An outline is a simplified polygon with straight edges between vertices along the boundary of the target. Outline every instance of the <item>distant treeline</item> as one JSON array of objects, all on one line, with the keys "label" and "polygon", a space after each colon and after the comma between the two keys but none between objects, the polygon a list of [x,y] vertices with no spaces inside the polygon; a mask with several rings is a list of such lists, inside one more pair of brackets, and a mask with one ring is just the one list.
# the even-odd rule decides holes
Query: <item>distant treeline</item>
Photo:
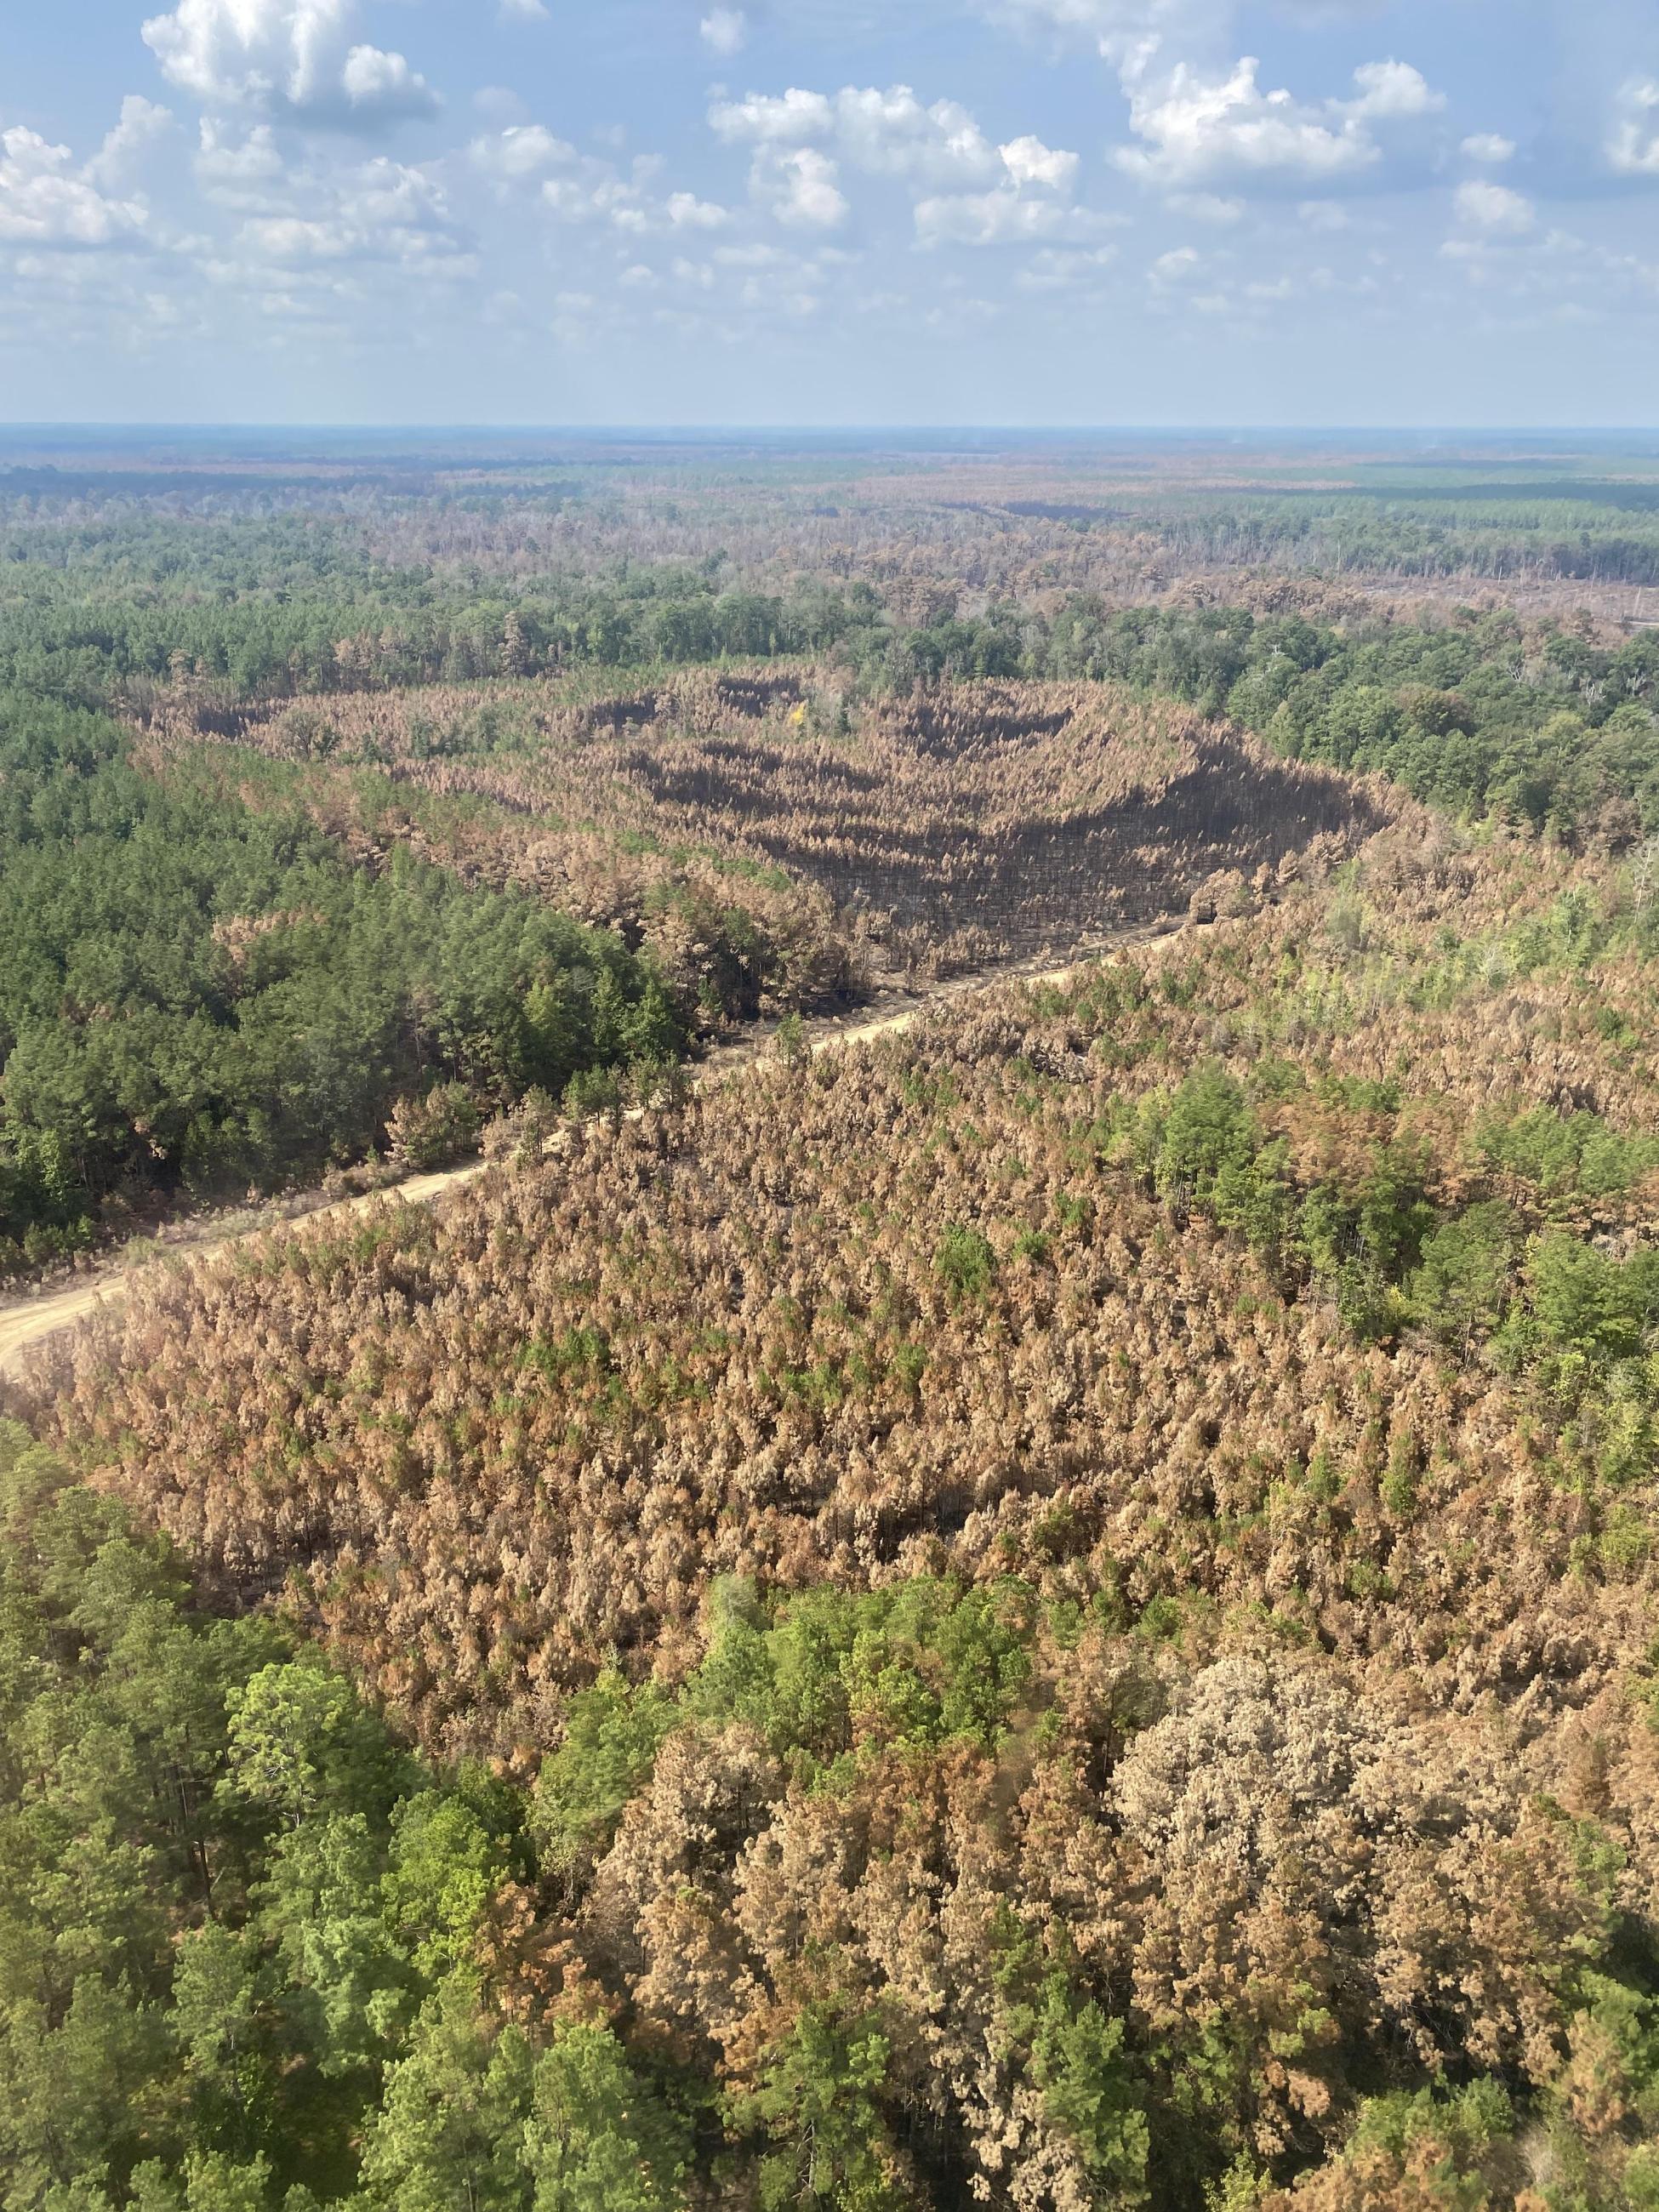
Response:
[{"label": "distant treeline", "polygon": [[697,564],[618,564],[614,573],[513,583],[474,570],[397,567],[369,557],[351,529],[324,520],[279,520],[192,532],[153,522],[0,535],[0,560],[10,556],[0,609],[0,686],[33,689],[91,708],[143,699],[147,689],[187,677],[241,698],[537,674],[586,663],[613,666],[817,653],[843,644],[865,659],[892,633],[878,594],[866,583],[841,591],[806,585],[785,597],[722,585],[720,558]]},{"label": "distant treeline", "polygon": [[610,574],[524,585],[374,563],[344,527],[285,519],[226,531],[173,532],[159,523],[110,534],[58,532],[60,563],[20,563],[0,617],[0,680],[88,708],[142,702],[155,688],[190,682],[233,700],[609,669],[783,657],[830,659],[862,689],[905,689],[951,677],[1109,678],[1235,716],[1291,756],[1391,775],[1422,797],[1459,812],[1501,811],[1569,830],[1589,822],[1613,840],[1659,827],[1653,720],[1659,632],[1638,632],[1614,649],[1502,612],[1420,629],[1379,617],[1342,626],[1231,609],[1120,608],[1075,593],[1053,613],[1013,604],[965,614],[947,592],[925,626],[899,624],[871,585],[800,585],[784,595],[726,586],[722,561],[624,567]]},{"label": "distant treeline", "polygon": [[1398,492],[1279,492],[1222,501],[1211,495],[1186,502],[1165,495],[1140,512],[1133,502],[1103,510],[1082,526],[1145,532],[1178,561],[1207,565],[1294,567],[1330,573],[1380,573],[1432,579],[1464,574],[1497,580],[1572,580],[1645,586],[1659,583],[1659,485],[1594,482],[1544,488],[1537,484],[1401,487]]}]

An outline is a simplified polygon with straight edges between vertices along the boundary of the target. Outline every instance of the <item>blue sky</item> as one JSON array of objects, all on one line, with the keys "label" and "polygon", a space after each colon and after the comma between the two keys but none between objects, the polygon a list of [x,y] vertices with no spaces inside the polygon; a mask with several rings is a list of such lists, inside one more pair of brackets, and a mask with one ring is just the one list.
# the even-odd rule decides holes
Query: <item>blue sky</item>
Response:
[{"label": "blue sky", "polygon": [[1659,422],[1659,12],[1644,0],[18,0],[0,21],[0,420],[309,422],[1620,425]]}]

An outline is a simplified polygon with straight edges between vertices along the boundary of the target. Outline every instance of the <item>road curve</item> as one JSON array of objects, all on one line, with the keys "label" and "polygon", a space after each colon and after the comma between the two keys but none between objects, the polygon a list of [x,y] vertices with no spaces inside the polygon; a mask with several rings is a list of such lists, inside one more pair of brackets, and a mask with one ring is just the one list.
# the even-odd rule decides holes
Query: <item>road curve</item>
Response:
[{"label": "road curve", "polygon": [[[975,971],[872,1012],[813,1020],[807,1027],[807,1043],[814,1054],[903,1030],[926,1015],[964,997],[1010,982],[1055,983],[1110,951],[1170,933],[1173,923],[1163,921],[1124,929],[1077,948],[1056,965],[1052,952]],[[115,1267],[58,1292],[0,1305],[0,1376],[18,1370],[27,1351],[106,1306],[118,1304],[134,1279],[155,1260],[151,1259]],[[179,1249],[179,1259],[194,1261],[289,1226],[337,1220],[362,1213],[391,1198],[410,1205],[428,1203],[483,1174],[487,1163],[476,1159],[456,1168],[415,1176],[361,1195],[326,1203],[286,1220],[225,1231]],[[699,1088],[753,1064],[769,1042],[770,1030],[715,1048],[696,1079]]]}]

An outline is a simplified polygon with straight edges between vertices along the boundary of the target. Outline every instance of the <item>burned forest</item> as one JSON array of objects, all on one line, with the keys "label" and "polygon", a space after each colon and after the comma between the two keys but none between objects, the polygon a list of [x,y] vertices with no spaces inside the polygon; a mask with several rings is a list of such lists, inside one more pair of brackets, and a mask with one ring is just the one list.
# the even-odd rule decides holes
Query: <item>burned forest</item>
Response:
[{"label": "burned forest", "polygon": [[1279,453],[1091,450],[854,454],[511,445],[422,448],[408,483],[302,456],[185,454],[153,485],[129,453],[0,480],[12,593],[0,630],[0,2203],[7,2212],[1644,2212],[1659,2191],[1659,647],[1597,593],[1643,563],[1647,526],[1461,496],[1333,445],[1316,501]]}]

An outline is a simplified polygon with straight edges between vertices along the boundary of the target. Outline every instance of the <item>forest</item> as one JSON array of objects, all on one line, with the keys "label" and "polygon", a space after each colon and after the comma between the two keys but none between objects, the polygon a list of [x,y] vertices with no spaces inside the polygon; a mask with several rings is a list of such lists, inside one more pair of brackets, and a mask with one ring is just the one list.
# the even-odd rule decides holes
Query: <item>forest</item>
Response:
[{"label": "forest", "polygon": [[[137,1208],[390,1148],[409,1165],[482,1139],[489,1164],[461,1190],[243,1237],[189,1264],[162,1261],[0,1383],[0,2202],[9,2212],[1644,2212],[1659,2204],[1659,798],[1647,637],[1593,612],[1420,605],[1316,576],[1284,603],[1258,569],[1145,602],[1060,574],[1023,602],[921,605],[878,566],[844,589],[848,626],[617,657],[553,635],[529,538],[595,492],[526,478],[464,503],[361,458],[344,517],[259,459],[217,500],[199,464],[156,456],[164,489],[30,489],[62,561],[24,589],[61,606],[104,570],[119,598],[171,533],[196,546],[148,614],[159,641],[173,592],[234,629],[238,587],[202,585],[239,532],[399,533],[422,590],[475,599],[476,665],[368,650],[235,672],[192,644],[14,670],[0,730],[0,1166],[20,1269]],[[787,552],[800,513],[864,457],[761,454],[742,496],[773,552],[702,591],[805,605],[832,580]],[[797,1016],[904,992],[902,1022],[811,1051]],[[641,535],[632,570],[581,586],[643,607],[686,580]],[[483,520],[495,549],[469,586],[432,536]],[[670,1079],[732,1033],[764,1048]],[[1197,495],[1172,455],[1164,514]]]},{"label": "forest", "polygon": [[204,788],[162,784],[135,766],[126,737],[106,719],[15,696],[0,706],[0,1048],[4,1066],[0,1170],[0,1273],[88,1242],[98,1217],[118,1218],[149,1185],[210,1194],[364,1152],[385,1135],[400,1101],[453,1089],[476,1124],[476,1100],[513,1100],[537,1085],[558,1095],[585,1073],[671,1057],[684,1047],[685,1024],[654,975],[612,932],[592,930],[520,891],[476,891],[404,849],[374,878],[301,817],[262,814]]},{"label": "forest", "polygon": [[471,636],[468,681],[418,680],[422,657],[386,635],[331,647],[331,688],[260,696],[214,659],[175,651],[167,683],[137,692],[106,664],[96,705],[46,672],[0,701],[0,841],[10,958],[0,995],[0,1272],[25,1273],[185,1206],[280,1188],[396,1146],[392,1115],[441,1089],[458,1141],[535,1089],[555,1097],[606,1070],[625,1086],[737,1024],[864,1000],[886,978],[957,973],[1184,905],[1189,890],[1217,870],[1276,866],[1293,844],[1374,827],[1378,799],[1353,777],[1380,776],[1465,824],[1496,820],[1593,852],[1629,853],[1659,831],[1659,754],[1651,707],[1659,630],[1602,639],[1593,624],[1473,613],[1436,628],[1367,615],[1341,623],[1225,607],[1111,608],[1072,594],[1018,623],[1006,611],[842,635],[813,655],[779,601],[769,656],[624,670],[560,642],[526,610]]}]

